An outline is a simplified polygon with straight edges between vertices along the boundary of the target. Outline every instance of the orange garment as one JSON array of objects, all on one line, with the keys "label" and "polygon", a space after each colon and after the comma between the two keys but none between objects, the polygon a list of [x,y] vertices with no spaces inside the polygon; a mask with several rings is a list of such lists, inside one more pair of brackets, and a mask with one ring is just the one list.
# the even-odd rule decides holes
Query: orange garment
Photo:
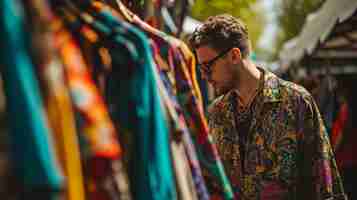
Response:
[{"label": "orange garment", "polygon": [[53,130],[56,143],[56,147],[66,178],[67,184],[66,195],[66,199],[71,200],[83,200],[85,199],[83,183],[83,178],[81,168],[80,153],[75,124],[74,114],[72,109],[71,102],[68,91],[64,81],[62,66],[58,60],[54,60],[48,64],[43,66],[41,76],[44,77],[44,88],[46,88],[46,95],[45,99],[49,122]]},{"label": "orange garment", "polygon": [[112,199],[111,195],[116,194],[120,200],[130,200],[129,182],[126,172],[123,167],[122,158],[122,150],[117,138],[117,133],[115,129],[106,106],[102,97],[91,76],[89,69],[86,64],[82,54],[77,43],[73,38],[70,33],[63,29],[57,32],[57,36],[60,44],[59,49],[64,63],[65,73],[68,83],[74,107],[79,116],[81,122],[78,127],[80,134],[85,140],[89,148],[89,152],[87,156],[83,157],[84,165],[87,194],[88,198],[94,200],[107,200]]}]

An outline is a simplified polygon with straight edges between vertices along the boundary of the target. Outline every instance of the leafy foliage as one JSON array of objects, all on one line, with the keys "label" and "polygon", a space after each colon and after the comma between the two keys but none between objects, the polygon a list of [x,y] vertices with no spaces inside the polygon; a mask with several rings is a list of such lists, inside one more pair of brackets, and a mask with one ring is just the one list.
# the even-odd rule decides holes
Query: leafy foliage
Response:
[{"label": "leafy foliage", "polygon": [[[305,22],[307,15],[317,10],[326,0],[280,0],[276,2],[277,21],[279,28],[278,33],[276,37],[276,43],[275,45],[277,50],[280,50],[285,42],[291,39],[299,34]],[[279,51],[276,51],[274,57],[277,57]]]},{"label": "leafy foliage", "polygon": [[259,3],[259,0],[196,0],[191,13],[192,16],[197,19],[203,21],[210,16],[215,15],[226,13],[230,14],[236,17],[240,17],[247,25],[249,34],[252,41],[253,48],[256,47],[256,44],[263,30],[265,21],[264,18],[264,13],[260,11],[262,10]]}]

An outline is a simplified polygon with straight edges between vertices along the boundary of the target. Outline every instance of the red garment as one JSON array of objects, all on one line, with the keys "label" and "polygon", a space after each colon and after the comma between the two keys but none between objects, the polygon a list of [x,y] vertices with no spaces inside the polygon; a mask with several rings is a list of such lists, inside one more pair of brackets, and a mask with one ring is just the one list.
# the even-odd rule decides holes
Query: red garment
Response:
[{"label": "red garment", "polygon": [[341,104],[341,106],[336,120],[333,125],[331,135],[331,142],[332,146],[335,151],[336,161],[339,169],[342,169],[352,167],[357,167],[357,154],[354,152],[357,152],[357,129],[355,128],[348,129],[347,126],[349,126],[349,107],[347,103]]},{"label": "red garment", "polygon": [[335,151],[337,147],[341,141],[342,137],[343,130],[346,125],[348,117],[348,107],[347,103],[343,103],[340,107],[337,118],[333,124],[331,135],[331,145]]},{"label": "red garment", "polygon": [[356,128],[351,130],[353,131],[352,132],[348,134],[352,134],[352,135],[348,137],[348,141],[346,140],[336,152],[336,161],[339,168],[340,169],[355,167],[357,167],[357,133],[356,135],[357,130]]}]

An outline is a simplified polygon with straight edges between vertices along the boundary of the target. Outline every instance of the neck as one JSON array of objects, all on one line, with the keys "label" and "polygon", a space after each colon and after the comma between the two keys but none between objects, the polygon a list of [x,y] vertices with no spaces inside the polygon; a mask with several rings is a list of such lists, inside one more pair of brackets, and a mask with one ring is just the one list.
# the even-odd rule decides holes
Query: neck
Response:
[{"label": "neck", "polygon": [[238,76],[239,76],[235,85],[235,89],[239,90],[240,98],[245,102],[247,102],[259,87],[259,82],[261,74],[261,73],[258,69],[254,63],[247,59],[248,60],[242,60],[242,63],[238,70]]}]

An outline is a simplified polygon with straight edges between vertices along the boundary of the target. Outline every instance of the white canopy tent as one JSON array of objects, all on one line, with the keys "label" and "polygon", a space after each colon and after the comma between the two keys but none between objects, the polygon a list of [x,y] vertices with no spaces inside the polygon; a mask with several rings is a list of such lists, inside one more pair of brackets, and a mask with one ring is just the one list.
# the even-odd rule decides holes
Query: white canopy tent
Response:
[{"label": "white canopy tent", "polygon": [[280,54],[280,67],[278,71],[283,72],[289,69],[293,65],[299,65],[303,60],[308,60],[310,64],[318,64],[318,61],[327,60],[331,61],[331,65],[341,66],[352,65],[356,65],[356,72],[357,70],[357,0],[327,0],[319,10],[313,13],[308,16],[300,34],[296,37],[286,42]]}]

